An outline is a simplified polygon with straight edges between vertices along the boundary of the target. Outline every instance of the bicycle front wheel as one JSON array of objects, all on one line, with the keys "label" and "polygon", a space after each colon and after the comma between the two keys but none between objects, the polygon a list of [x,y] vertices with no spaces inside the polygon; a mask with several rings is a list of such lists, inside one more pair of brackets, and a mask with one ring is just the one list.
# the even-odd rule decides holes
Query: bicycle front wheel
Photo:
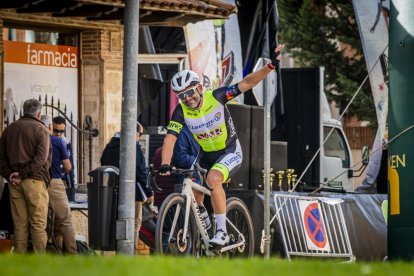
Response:
[{"label": "bicycle front wheel", "polygon": [[197,229],[193,213],[190,210],[187,230],[184,234],[185,212],[185,198],[179,194],[172,194],[166,198],[160,209],[156,226],[155,247],[156,252],[162,255],[195,255],[195,245]]},{"label": "bicycle front wheel", "polygon": [[230,239],[230,243],[234,244],[238,243],[244,239],[244,244],[234,249],[229,252],[230,257],[252,257],[254,253],[254,235],[252,221],[251,217],[247,208],[243,202],[239,199],[234,197],[227,200],[227,210],[226,214],[227,218],[233,225],[232,227],[228,221],[226,226]]}]

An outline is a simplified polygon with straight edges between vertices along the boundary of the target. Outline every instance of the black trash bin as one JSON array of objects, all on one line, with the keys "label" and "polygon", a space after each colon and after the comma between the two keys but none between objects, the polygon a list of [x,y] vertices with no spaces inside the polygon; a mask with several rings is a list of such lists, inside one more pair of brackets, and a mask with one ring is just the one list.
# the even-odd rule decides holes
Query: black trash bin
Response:
[{"label": "black trash bin", "polygon": [[116,251],[116,224],[118,209],[119,172],[118,168],[111,166],[102,166],[88,173],[92,178],[92,182],[87,184],[88,190],[88,225],[89,245],[93,250],[110,251]]}]

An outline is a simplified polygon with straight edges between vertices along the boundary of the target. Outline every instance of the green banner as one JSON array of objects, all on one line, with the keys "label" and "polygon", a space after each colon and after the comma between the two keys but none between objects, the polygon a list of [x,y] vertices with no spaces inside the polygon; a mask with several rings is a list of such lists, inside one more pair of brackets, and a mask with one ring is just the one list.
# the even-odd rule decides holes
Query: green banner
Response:
[{"label": "green banner", "polygon": [[389,259],[394,260],[399,259],[414,260],[414,179],[413,175],[414,169],[414,128],[410,128],[414,123],[414,19],[414,0],[392,0],[390,8],[389,67],[389,111],[388,115],[389,125],[389,138],[391,139],[401,134],[396,140],[390,143],[388,161],[389,194],[388,253]]}]

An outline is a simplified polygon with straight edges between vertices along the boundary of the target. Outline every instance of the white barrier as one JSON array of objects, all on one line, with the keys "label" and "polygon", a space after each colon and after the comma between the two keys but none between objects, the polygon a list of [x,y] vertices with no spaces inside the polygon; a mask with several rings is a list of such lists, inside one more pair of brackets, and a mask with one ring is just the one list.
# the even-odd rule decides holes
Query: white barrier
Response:
[{"label": "white barrier", "polygon": [[338,199],[291,195],[275,194],[274,199],[276,210],[276,218],[278,222],[287,258],[291,260],[291,256],[304,256],[336,258],[347,258],[351,262],[355,261],[344,219],[341,204],[344,200]]}]

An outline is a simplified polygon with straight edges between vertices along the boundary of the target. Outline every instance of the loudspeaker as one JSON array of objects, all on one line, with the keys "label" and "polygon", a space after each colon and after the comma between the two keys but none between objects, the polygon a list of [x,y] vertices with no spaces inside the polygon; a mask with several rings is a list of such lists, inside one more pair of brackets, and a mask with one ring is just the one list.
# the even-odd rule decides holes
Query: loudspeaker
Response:
[{"label": "loudspeaker", "polygon": [[247,105],[233,104],[228,104],[227,107],[231,115],[236,132],[241,145],[243,156],[243,160],[241,166],[238,171],[235,175],[231,177],[231,182],[224,185],[224,189],[229,190],[245,190],[249,189],[249,176],[250,154],[250,142],[251,132],[250,128],[251,112],[251,107]]},{"label": "loudspeaker", "polygon": [[[319,148],[321,128],[320,115],[320,96],[322,85],[320,76],[321,72],[320,67],[314,68],[286,68],[281,70],[281,74],[283,81],[283,89],[285,97],[285,103],[287,110],[286,118],[288,150],[288,167],[295,170],[295,174],[301,174]],[[318,186],[320,175],[320,163],[319,157],[314,160],[301,181],[308,184],[306,185]]]},{"label": "loudspeaker", "polygon": [[250,189],[257,190],[263,190],[263,173],[262,173],[264,161],[263,157],[264,151],[264,107],[252,106],[251,109],[251,131],[250,158]]}]

